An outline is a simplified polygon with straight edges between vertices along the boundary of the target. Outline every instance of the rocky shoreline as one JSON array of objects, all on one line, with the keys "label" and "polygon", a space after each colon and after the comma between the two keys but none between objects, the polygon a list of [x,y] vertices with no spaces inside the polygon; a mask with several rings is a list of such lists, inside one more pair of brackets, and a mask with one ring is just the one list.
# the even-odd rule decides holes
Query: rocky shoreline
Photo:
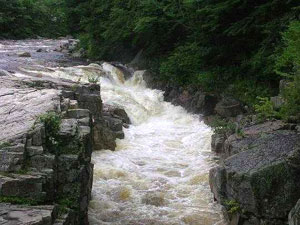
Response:
[{"label": "rocky shoreline", "polygon": [[124,110],[115,107],[102,104],[100,93],[100,85],[92,83],[85,84],[28,72],[20,75],[18,67],[16,71],[9,71],[1,70],[0,81],[0,195],[0,224],[79,225],[88,224],[88,207],[91,196],[93,177],[93,165],[90,160],[93,151],[104,149],[114,150],[116,138],[124,138],[123,127],[130,123],[129,119]]},{"label": "rocky shoreline", "polygon": [[[224,208],[224,214],[229,225],[300,225],[300,219],[299,203],[300,193],[300,125],[295,121],[289,123],[277,120],[261,122],[257,120],[257,116],[247,112],[247,108],[233,98],[204,93],[198,90],[191,88],[174,87],[163,82],[157,82],[149,72],[143,71],[144,78],[149,87],[165,91],[164,99],[176,105],[180,105],[192,113],[201,114],[206,124],[215,127],[215,132],[212,137],[212,149],[220,158],[219,166],[210,170],[210,186],[215,198]],[[227,121],[231,128],[216,127],[215,121],[220,118]],[[272,97],[275,104],[280,104],[281,96]]]}]

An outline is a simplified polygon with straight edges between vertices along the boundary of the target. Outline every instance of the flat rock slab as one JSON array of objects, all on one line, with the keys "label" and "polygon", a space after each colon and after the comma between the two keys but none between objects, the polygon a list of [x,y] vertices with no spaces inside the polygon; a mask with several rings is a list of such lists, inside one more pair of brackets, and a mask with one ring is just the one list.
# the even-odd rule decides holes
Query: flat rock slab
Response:
[{"label": "flat rock slab", "polygon": [[51,225],[56,213],[54,212],[56,211],[55,206],[36,206],[38,207],[30,206],[22,206],[6,204],[0,203],[0,224],[11,225]]},{"label": "flat rock slab", "polygon": [[32,128],[38,116],[42,115],[48,111],[55,111],[59,110],[60,106],[60,96],[59,98],[60,91],[52,89],[37,90],[29,88],[25,89],[21,88],[11,87],[7,88],[7,87],[0,86],[0,142],[3,142],[23,138],[26,133]]}]

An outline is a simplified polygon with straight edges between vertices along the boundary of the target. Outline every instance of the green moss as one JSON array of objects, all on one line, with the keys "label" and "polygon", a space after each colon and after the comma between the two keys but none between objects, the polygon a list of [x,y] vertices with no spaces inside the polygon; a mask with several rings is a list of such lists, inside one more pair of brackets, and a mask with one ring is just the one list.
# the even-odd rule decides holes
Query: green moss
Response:
[{"label": "green moss", "polygon": [[226,201],[225,202],[225,208],[226,208],[228,213],[231,215],[235,214],[236,213],[241,212],[241,208],[239,203],[237,201],[233,200],[228,200]]},{"label": "green moss", "polygon": [[12,196],[0,196],[0,202],[3,203],[8,203],[20,205],[32,205],[32,206],[40,204],[41,202],[40,200],[30,199],[32,198],[27,198]]},{"label": "green moss", "polygon": [[[267,167],[261,170],[254,174],[251,178],[251,184],[253,192],[255,196],[258,200],[258,204],[263,204],[259,208],[261,208],[265,204],[272,204],[272,202],[277,205],[286,205],[286,203],[293,200],[293,192],[296,187],[291,181],[293,181],[292,176],[290,172],[283,162],[278,164],[275,164]],[[264,203],[266,199],[268,199],[268,203]]]},{"label": "green moss", "polygon": [[7,142],[0,142],[0,149],[7,147],[10,147],[11,145],[11,143]]}]

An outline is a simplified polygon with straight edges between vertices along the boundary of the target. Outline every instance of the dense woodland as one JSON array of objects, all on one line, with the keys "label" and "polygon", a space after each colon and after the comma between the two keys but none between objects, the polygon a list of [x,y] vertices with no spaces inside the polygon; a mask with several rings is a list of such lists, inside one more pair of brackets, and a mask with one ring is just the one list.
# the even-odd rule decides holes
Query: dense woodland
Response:
[{"label": "dense woodland", "polygon": [[[278,117],[283,118],[300,113],[300,24],[299,19],[300,5],[298,0],[163,0],[27,0],[0,0],[0,38],[24,38],[40,36],[45,37],[57,37],[70,34],[81,39],[81,44],[87,51],[87,57],[95,59],[120,61],[126,63],[130,62],[139,52],[143,57],[140,63],[142,67],[152,70],[157,79],[167,81],[174,85],[195,87],[207,92],[228,94],[255,108],[255,105],[269,117]],[[287,101],[280,111],[275,112],[267,98],[256,98],[275,96],[278,92],[279,82],[283,78],[291,81],[284,94]]]}]

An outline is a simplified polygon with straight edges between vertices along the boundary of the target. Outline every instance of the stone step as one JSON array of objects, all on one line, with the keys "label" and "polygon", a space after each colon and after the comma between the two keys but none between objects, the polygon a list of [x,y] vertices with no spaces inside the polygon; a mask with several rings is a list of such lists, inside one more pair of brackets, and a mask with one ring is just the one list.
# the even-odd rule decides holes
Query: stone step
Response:
[{"label": "stone step", "polygon": [[17,225],[25,224],[36,225],[52,225],[54,220],[57,218],[58,212],[57,207],[52,205],[47,206],[29,206],[15,205],[3,203],[0,203],[0,224]]},{"label": "stone step", "polygon": [[72,110],[68,110],[67,115],[68,118],[81,119],[86,117],[90,117],[90,111],[87,109],[70,109]]},{"label": "stone step", "polygon": [[0,196],[5,197],[15,197],[28,198],[36,200],[42,200],[46,195],[46,194],[43,190],[43,184],[45,181],[43,176],[39,175],[12,174],[6,175],[8,174],[2,174],[4,175],[0,175]]},{"label": "stone step", "polygon": [[0,172],[13,172],[21,169],[22,165],[23,165],[24,157],[25,145],[23,144],[19,144],[11,146],[9,145],[5,147],[0,147]]}]

